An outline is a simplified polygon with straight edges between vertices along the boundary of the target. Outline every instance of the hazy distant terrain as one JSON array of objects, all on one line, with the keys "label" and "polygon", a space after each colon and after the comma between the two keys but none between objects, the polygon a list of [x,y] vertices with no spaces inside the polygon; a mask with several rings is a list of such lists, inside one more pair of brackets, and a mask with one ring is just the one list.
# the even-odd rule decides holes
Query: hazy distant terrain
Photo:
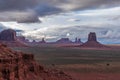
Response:
[{"label": "hazy distant terrain", "polygon": [[[79,49],[67,48],[63,48],[47,47],[28,47],[24,48],[20,47],[22,48],[14,48],[15,50],[19,50],[23,52],[31,53],[35,54],[35,57],[37,61],[41,64],[45,65],[46,67],[50,67],[52,68],[53,66],[60,69],[65,70],[65,71],[70,73],[77,78],[76,76],[81,76],[77,79],[90,80],[86,77],[90,72],[91,76],[90,74],[92,80],[96,80],[96,78],[104,78],[99,80],[103,80],[107,79],[112,80],[113,78],[119,76],[115,74],[120,74],[120,50],[87,50]],[[114,74],[112,79],[111,76],[110,76],[113,72]],[[111,79],[109,79],[110,77]]]}]

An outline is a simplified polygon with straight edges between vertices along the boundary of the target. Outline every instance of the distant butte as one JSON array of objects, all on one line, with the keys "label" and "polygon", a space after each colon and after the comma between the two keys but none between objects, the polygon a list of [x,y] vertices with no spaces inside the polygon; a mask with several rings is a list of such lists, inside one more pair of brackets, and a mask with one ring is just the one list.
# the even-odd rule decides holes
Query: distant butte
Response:
[{"label": "distant butte", "polygon": [[57,39],[56,43],[72,43],[72,41],[68,38],[62,38],[58,40]]},{"label": "distant butte", "polygon": [[106,48],[108,47],[102,44],[97,41],[96,33],[94,32],[90,32],[88,35],[88,41],[82,44],[80,47],[93,48]]},{"label": "distant butte", "polygon": [[16,35],[16,31],[11,29],[5,29],[7,30],[2,30],[4,31],[0,32],[0,42],[7,45],[7,46],[14,47],[25,47],[26,45],[18,40],[18,39]]},{"label": "distant butte", "polygon": [[17,37],[16,39],[16,31],[15,31],[11,29],[6,29],[8,30],[3,30],[0,34],[0,40],[5,41],[16,41]]}]

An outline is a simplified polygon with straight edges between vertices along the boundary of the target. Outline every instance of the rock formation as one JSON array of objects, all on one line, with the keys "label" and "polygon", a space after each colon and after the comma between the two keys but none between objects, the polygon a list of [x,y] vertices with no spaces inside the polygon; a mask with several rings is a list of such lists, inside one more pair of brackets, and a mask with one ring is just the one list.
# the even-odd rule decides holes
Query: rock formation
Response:
[{"label": "rock formation", "polygon": [[[32,80],[36,79],[37,80],[38,78],[37,76],[39,72],[38,72],[40,68],[40,66],[35,62],[34,57],[32,54],[25,54],[21,52],[12,51],[12,50],[6,47],[6,45],[0,44],[0,80]],[[31,76],[33,77],[30,77]]]},{"label": "rock formation", "polygon": [[34,56],[33,54],[27,54],[20,52],[14,51],[8,48],[7,47],[6,45],[2,44],[0,44],[0,80],[74,80],[71,77],[67,76],[64,72],[56,70],[45,69],[45,68],[41,66],[35,61]]},{"label": "rock formation", "polygon": [[2,31],[0,34],[0,40],[5,41],[15,41],[17,39],[16,34],[16,32],[15,31],[11,29],[9,29]]},{"label": "rock formation", "polygon": [[17,39],[23,42],[26,42],[26,38],[23,36],[17,36]]},{"label": "rock formation", "polygon": [[16,35],[16,31],[15,31],[11,29],[5,29],[7,30],[3,30],[0,34],[0,42],[5,44],[9,46],[16,47],[17,47],[20,46],[18,47],[22,46],[26,46],[26,45],[19,41]]},{"label": "rock formation", "polygon": [[75,38],[75,43],[80,43],[81,44],[82,43],[80,38],[78,39],[79,38]]},{"label": "rock formation", "polygon": [[62,38],[57,41],[55,42],[58,43],[71,43],[73,42],[68,39],[70,38]]},{"label": "rock formation", "polygon": [[88,41],[82,44],[81,47],[88,47],[93,48],[91,47],[98,48],[108,47],[102,44],[97,41],[96,33],[94,32],[90,32],[88,35]]},{"label": "rock formation", "polygon": [[39,43],[46,43],[45,39],[43,37],[41,42],[40,40]]},{"label": "rock formation", "polygon": [[97,42],[96,33],[94,32],[90,32],[88,36],[88,41],[92,41]]},{"label": "rock formation", "polygon": [[21,36],[17,36],[17,41],[18,41],[27,45],[28,45],[29,41],[30,40],[25,38],[27,37]]}]

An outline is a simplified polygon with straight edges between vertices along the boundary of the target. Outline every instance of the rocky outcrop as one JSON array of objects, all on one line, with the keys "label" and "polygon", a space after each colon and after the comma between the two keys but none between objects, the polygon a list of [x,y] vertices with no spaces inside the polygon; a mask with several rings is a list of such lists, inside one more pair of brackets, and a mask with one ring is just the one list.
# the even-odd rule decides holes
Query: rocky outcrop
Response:
[{"label": "rocky outcrop", "polygon": [[[35,62],[34,57],[32,54],[25,54],[21,52],[12,51],[12,50],[6,47],[6,45],[0,44],[0,80],[37,80],[38,78],[39,73],[38,71],[40,70],[40,66]],[[30,77],[31,76],[33,77]],[[32,79],[29,79],[30,78]]]},{"label": "rocky outcrop", "polygon": [[3,30],[0,34],[0,43],[6,44],[7,46],[14,47],[25,47],[27,45],[18,40],[18,37],[16,35],[16,31],[11,29],[5,29],[7,30]]},{"label": "rocky outcrop", "polygon": [[96,33],[94,32],[90,32],[88,36],[88,41],[92,41],[97,42]]},{"label": "rocky outcrop", "polygon": [[17,36],[17,39],[23,42],[26,42],[26,38],[23,36]]},{"label": "rocky outcrop", "polygon": [[73,43],[80,43],[81,44],[82,43],[80,38],[78,39],[79,38],[75,38],[75,42]]},{"label": "rocky outcrop", "polygon": [[96,33],[94,32],[90,32],[88,35],[88,41],[82,44],[80,47],[84,47],[95,48],[106,48],[108,47],[102,44],[97,41]]},{"label": "rocky outcrop", "polygon": [[16,36],[16,31],[15,31],[11,29],[9,29],[2,31],[0,34],[0,40],[5,41],[14,41],[18,38]]},{"label": "rocky outcrop", "polygon": [[43,37],[41,41],[38,42],[41,43],[46,43],[45,39]]},{"label": "rocky outcrop", "polygon": [[57,41],[55,42],[58,43],[72,43],[71,39],[70,41],[69,38],[62,38]]},{"label": "rocky outcrop", "polygon": [[64,73],[64,72],[56,70],[45,69],[44,67],[40,65],[35,61],[34,56],[33,54],[26,54],[21,52],[17,52],[12,50],[8,48],[7,47],[6,45],[2,44],[0,44],[0,80],[73,80],[73,79]]}]

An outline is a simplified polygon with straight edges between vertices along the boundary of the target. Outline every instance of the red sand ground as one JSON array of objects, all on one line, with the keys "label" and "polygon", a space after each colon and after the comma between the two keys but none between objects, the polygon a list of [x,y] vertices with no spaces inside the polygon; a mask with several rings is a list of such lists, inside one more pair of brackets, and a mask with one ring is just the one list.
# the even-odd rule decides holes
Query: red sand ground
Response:
[{"label": "red sand ground", "polygon": [[120,80],[120,73],[116,73],[112,74],[113,73],[107,73],[103,74],[101,73],[92,73],[94,72],[90,73],[80,73],[72,72],[68,72],[71,76],[77,80]]},{"label": "red sand ground", "polygon": [[[67,73],[71,75],[74,79],[79,80],[120,80],[120,73],[119,72],[117,73],[118,72],[114,73],[100,73],[92,72],[88,73],[78,72],[71,71],[67,71]],[[97,50],[120,50],[120,45],[108,45],[107,44],[108,48],[102,47],[104,48],[89,48],[87,47],[81,48],[79,49],[84,49],[84,50],[88,49]],[[73,46],[73,48],[74,48],[74,47]]]}]

